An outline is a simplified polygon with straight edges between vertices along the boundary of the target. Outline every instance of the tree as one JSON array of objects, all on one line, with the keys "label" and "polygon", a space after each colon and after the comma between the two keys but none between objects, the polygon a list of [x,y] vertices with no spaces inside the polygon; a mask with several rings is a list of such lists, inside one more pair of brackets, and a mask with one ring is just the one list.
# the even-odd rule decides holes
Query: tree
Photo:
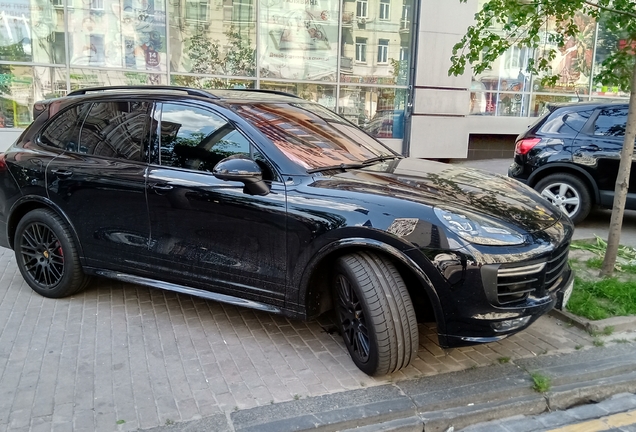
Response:
[{"label": "tree", "polygon": [[[464,73],[467,65],[471,65],[476,73],[481,73],[513,46],[533,48],[536,54],[528,63],[527,72],[543,76],[542,83],[547,86],[556,83],[560,76],[550,70],[551,63],[565,46],[583,30],[581,21],[576,18],[582,14],[602,23],[606,44],[614,41],[618,43],[607,51],[607,56],[601,64],[600,73],[594,78],[601,84],[618,87],[625,91],[630,91],[629,110],[611,217],[607,249],[601,271],[603,277],[613,273],[618,250],[636,132],[636,3],[632,0],[487,0],[475,17],[475,23],[468,28],[466,33],[454,47],[449,74],[460,75]],[[546,30],[550,24],[554,27],[553,31]],[[458,0],[464,4],[468,0]]]}]

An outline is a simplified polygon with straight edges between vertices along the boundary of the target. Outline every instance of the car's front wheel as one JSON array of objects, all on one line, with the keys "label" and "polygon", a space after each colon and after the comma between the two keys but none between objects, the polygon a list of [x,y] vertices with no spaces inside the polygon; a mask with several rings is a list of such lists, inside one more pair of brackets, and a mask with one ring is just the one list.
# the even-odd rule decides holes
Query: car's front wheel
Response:
[{"label": "car's front wheel", "polygon": [[53,298],[59,298],[71,295],[83,289],[88,282],[88,278],[83,273],[78,253],[69,229],[61,218],[54,212],[48,209],[37,209],[27,213],[20,221],[15,232],[14,248],[18,267],[24,279],[33,290],[46,297]]},{"label": "car's front wheel", "polygon": [[588,215],[591,209],[592,205],[590,193],[586,185],[578,177],[568,174],[553,174],[541,180],[535,185],[535,189],[545,198],[559,208],[562,212],[570,217],[575,224],[584,220]]},{"label": "car's front wheel", "polygon": [[389,374],[406,367],[417,354],[418,344],[418,331],[416,317],[408,291],[400,274],[392,263],[378,255],[368,252],[358,252],[343,256],[336,261],[334,276],[334,292],[336,299],[337,320],[346,346],[355,364],[364,372],[370,375],[380,375]]}]

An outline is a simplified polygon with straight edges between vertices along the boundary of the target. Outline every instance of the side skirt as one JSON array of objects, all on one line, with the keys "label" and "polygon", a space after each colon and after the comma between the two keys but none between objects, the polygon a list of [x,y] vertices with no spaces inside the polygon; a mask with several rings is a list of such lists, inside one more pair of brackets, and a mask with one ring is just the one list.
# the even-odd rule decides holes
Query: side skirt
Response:
[{"label": "side skirt", "polygon": [[211,300],[238,306],[245,307],[272,313],[283,314],[289,316],[288,311],[264,303],[243,299],[236,297],[204,290],[147,278],[109,270],[85,268],[86,272],[94,275],[122,281],[180,293],[187,294]]}]

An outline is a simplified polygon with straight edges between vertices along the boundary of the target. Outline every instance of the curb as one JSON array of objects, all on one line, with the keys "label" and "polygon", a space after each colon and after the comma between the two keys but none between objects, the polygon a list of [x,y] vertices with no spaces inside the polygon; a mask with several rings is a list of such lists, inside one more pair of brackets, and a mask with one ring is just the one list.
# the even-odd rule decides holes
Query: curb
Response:
[{"label": "curb", "polygon": [[625,316],[613,317],[601,320],[590,320],[586,318],[575,315],[567,311],[564,311],[553,308],[549,313],[550,315],[563,321],[567,322],[592,334],[595,333],[602,333],[605,328],[609,327],[613,328],[615,332],[623,332],[636,330],[636,316]]},{"label": "curb", "polygon": [[[436,431],[443,432],[452,427],[456,430],[478,423],[519,415],[534,415],[553,410],[559,410],[585,403],[598,402],[615,394],[636,391],[636,344],[619,344],[609,347],[595,348],[564,354],[521,359],[509,364],[501,364],[403,381],[395,383],[258,407],[216,416],[214,430],[239,432],[344,431],[374,432],[383,431]],[[153,428],[154,432],[210,430],[210,418],[165,427]],[[532,388],[531,372],[540,372],[551,379],[552,389],[545,393],[537,393]]]}]

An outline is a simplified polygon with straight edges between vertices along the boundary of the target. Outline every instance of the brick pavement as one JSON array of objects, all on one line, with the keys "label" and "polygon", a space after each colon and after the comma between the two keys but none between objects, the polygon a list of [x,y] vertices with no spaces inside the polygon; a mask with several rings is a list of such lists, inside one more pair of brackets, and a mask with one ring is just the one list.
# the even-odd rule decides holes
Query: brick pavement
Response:
[{"label": "brick pavement", "polygon": [[436,342],[434,326],[420,325],[420,345],[418,356],[409,368],[385,378],[372,378],[359,371],[351,361],[339,335],[328,331],[332,326],[328,320],[303,322],[174,293],[106,280],[96,279],[87,290],[73,297],[58,300],[46,299],[34,293],[21,278],[12,251],[0,247],[0,409],[0,431],[56,431],[89,430],[106,431],[142,429],[296,399],[384,384],[423,375],[432,375],[491,364],[503,357],[514,359],[558,352],[570,352],[578,348],[592,346],[592,338],[577,328],[567,326],[551,317],[543,317],[528,330],[498,343],[448,350],[441,349]]}]

